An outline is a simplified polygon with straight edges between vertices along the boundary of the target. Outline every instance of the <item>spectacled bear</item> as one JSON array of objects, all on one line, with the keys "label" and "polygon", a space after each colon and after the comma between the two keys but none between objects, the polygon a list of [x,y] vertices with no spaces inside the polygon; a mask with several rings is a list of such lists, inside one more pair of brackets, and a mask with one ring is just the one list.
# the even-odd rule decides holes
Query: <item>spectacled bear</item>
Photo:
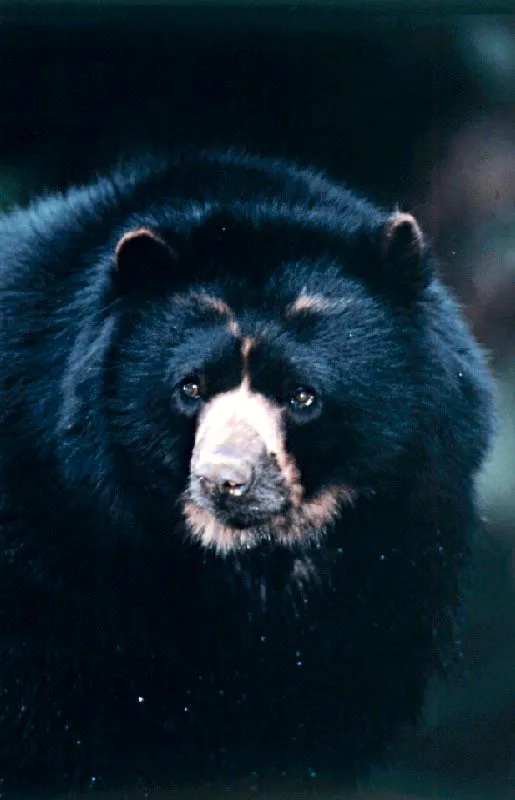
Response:
[{"label": "spectacled bear", "polygon": [[413,215],[383,210],[312,169],[232,151],[204,151],[126,164],[86,186],[47,196],[0,218],[1,323],[0,773],[14,789],[30,779],[42,785],[160,774],[206,776],[332,774],[351,780],[381,756],[400,726],[417,720],[430,670],[452,660],[463,572],[478,519],[474,480],[490,442],[492,422],[491,382],[483,354],[466,327],[459,308],[441,282],[428,243]]}]

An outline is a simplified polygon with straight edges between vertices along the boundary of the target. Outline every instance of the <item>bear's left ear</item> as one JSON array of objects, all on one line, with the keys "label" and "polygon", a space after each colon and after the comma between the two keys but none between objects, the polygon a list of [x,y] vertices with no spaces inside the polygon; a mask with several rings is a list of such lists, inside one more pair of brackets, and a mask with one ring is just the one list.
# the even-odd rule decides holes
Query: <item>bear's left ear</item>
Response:
[{"label": "bear's left ear", "polygon": [[117,243],[115,251],[115,281],[118,287],[127,291],[132,288],[139,289],[150,289],[168,276],[173,268],[176,255],[172,248],[155,232],[146,228],[138,228],[123,235]]},{"label": "bear's left ear", "polygon": [[383,273],[388,285],[398,291],[406,301],[416,300],[421,293],[431,282],[433,275],[433,270],[423,233],[414,217],[410,213],[396,212],[387,219],[380,230],[380,247]]}]

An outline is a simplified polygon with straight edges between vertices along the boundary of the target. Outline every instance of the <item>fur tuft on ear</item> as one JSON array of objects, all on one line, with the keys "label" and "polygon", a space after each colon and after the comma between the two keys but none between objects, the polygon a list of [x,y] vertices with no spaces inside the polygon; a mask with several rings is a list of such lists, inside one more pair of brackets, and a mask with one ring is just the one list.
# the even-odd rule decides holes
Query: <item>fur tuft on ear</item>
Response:
[{"label": "fur tuft on ear", "polygon": [[381,230],[381,254],[383,266],[389,284],[397,287],[406,299],[416,299],[420,292],[427,287],[432,278],[432,270],[423,233],[416,220],[411,214],[403,212],[397,212],[388,218]]},{"label": "fur tuft on ear", "polygon": [[155,232],[147,228],[142,227],[128,232],[121,237],[117,244],[115,251],[115,275],[117,283],[127,288],[131,286],[140,287],[154,283],[168,274],[171,266],[176,259],[176,255],[172,248]]}]

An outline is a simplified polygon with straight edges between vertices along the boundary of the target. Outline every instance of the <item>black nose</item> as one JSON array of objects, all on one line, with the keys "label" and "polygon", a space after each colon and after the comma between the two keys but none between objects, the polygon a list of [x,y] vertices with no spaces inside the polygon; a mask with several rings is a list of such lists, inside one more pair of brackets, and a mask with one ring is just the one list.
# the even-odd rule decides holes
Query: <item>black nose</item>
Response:
[{"label": "black nose", "polygon": [[228,495],[235,498],[242,497],[248,493],[253,483],[253,469],[250,463],[239,460],[225,459],[224,461],[213,463],[200,463],[195,469],[195,475],[206,493],[219,496]]}]

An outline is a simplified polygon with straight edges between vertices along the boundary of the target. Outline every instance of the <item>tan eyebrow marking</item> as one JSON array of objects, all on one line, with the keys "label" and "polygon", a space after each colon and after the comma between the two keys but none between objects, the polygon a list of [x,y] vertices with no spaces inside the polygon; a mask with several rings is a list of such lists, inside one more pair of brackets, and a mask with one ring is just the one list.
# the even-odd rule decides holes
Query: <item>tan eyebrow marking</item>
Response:
[{"label": "tan eyebrow marking", "polygon": [[350,300],[346,298],[329,298],[322,295],[314,294],[309,294],[302,292],[293,303],[289,304],[286,308],[286,317],[290,318],[298,314],[304,313],[323,314],[337,314],[341,312],[350,305]]},{"label": "tan eyebrow marking", "polygon": [[233,311],[225,301],[217,297],[202,293],[196,296],[198,301],[206,305],[221,315],[227,317],[228,327],[233,336],[240,337],[240,330]]}]

